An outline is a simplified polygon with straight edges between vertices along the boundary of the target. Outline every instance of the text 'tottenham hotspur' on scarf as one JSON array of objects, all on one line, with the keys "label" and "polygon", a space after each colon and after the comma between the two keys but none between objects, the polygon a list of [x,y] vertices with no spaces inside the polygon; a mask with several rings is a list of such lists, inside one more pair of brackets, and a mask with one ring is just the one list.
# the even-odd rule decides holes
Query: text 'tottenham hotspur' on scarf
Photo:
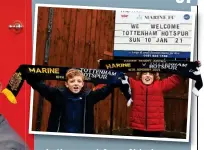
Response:
[{"label": "text 'tottenham hotspur' on scarf", "polygon": [[[199,90],[202,88],[203,84],[201,74],[199,70],[200,65],[198,61],[192,62],[185,61],[181,61],[153,60],[149,59],[143,60],[136,59],[134,60],[100,60],[99,63],[99,68],[102,69],[108,69],[126,72],[160,72],[177,74],[184,77],[185,78],[189,78],[193,80],[195,80],[195,87],[193,87],[192,91],[197,97],[199,94]],[[127,83],[129,82],[127,81],[123,81]]]},{"label": "text 'tottenham hotspur' on scarf", "polygon": [[[16,98],[24,82],[28,76],[34,78],[32,79],[36,78],[42,80],[58,80],[63,81],[67,80],[65,76],[67,71],[72,68],[66,67],[47,66],[33,65],[20,65],[18,69],[16,71],[12,76],[7,86],[2,92],[8,99],[11,103],[17,103]],[[114,84],[124,75],[122,72],[109,70],[99,69],[76,68],[75,68],[81,70],[85,77],[85,82],[91,82],[95,84]]]}]

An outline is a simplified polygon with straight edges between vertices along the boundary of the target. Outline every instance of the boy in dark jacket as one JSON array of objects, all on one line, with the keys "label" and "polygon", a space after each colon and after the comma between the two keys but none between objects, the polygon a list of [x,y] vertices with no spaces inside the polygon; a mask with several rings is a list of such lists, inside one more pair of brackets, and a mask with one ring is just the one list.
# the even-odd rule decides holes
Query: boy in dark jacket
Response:
[{"label": "boy in dark jacket", "polygon": [[108,85],[101,88],[93,91],[84,89],[84,76],[82,72],[76,69],[70,69],[66,74],[66,79],[65,86],[56,88],[57,87],[50,87],[46,85],[42,82],[32,78],[26,77],[27,83],[35,90],[39,92],[41,96],[45,97],[51,104],[51,110],[48,125],[47,132],[56,132],[77,133],[81,133],[94,134],[94,105],[101,100],[105,99],[111,92],[115,85]]}]

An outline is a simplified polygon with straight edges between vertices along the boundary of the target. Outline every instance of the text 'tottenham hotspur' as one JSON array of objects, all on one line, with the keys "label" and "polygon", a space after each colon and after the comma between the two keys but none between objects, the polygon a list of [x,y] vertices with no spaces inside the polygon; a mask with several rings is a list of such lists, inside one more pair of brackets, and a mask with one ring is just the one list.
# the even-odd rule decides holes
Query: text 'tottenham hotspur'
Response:
[{"label": "text 'tottenham hotspur'", "polygon": [[130,24],[130,29],[128,28],[120,29],[120,36],[127,37],[128,37],[128,41],[124,42],[133,43],[140,43],[163,44],[167,43],[172,44],[189,44],[191,40],[191,28],[190,30],[191,25],[187,24],[173,24],[153,23],[149,23],[147,24]]},{"label": "text 'tottenham hotspur'", "polygon": [[183,67],[187,67],[188,64],[186,63],[150,63],[149,68],[152,69],[164,69],[177,70],[177,68],[178,66]]},{"label": "text 'tottenham hotspur'", "polygon": [[101,79],[107,79],[108,74],[110,76],[116,76],[116,72],[107,70],[93,69],[88,69],[83,68],[79,69],[81,70],[86,78],[90,78]]},{"label": "text 'tottenham hotspur'", "polygon": [[[131,24],[131,29],[133,30],[123,30],[123,35],[125,36],[129,35],[134,36],[189,36],[189,30],[184,30],[184,28],[180,29],[180,24],[150,24],[148,25],[150,29],[138,30],[140,29],[139,25],[140,27],[140,24]],[[143,25],[141,25],[141,26],[145,26]]]}]

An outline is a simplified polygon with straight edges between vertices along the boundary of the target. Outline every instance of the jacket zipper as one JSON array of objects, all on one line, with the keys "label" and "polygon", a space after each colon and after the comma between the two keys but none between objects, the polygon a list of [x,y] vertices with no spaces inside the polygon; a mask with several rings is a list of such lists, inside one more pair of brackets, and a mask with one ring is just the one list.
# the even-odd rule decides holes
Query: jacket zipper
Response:
[{"label": "jacket zipper", "polygon": [[75,116],[75,106],[74,109],[72,113],[72,118],[74,124]]},{"label": "jacket zipper", "polygon": [[147,123],[148,123],[147,119],[148,115],[147,116],[148,107],[147,109],[148,105],[148,85],[146,88],[146,131],[147,129]]},{"label": "jacket zipper", "polygon": [[87,132],[86,131],[85,129],[86,127],[86,107],[87,103],[86,98],[88,94],[89,96],[90,92],[90,90],[85,97],[84,111],[83,122],[84,120],[83,125],[83,133]]},{"label": "jacket zipper", "polygon": [[60,125],[61,117],[61,112],[60,114],[58,126],[57,132],[59,132],[60,127],[61,123]]},{"label": "jacket zipper", "polygon": [[84,110],[83,123],[83,133],[85,133],[86,121],[86,96],[85,99]]}]

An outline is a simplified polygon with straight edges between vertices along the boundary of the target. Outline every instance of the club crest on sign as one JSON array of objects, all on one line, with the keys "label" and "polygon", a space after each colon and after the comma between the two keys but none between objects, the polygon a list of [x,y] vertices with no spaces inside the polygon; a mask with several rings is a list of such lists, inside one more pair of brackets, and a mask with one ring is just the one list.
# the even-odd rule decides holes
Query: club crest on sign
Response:
[{"label": "club crest on sign", "polygon": [[184,17],[185,20],[189,20],[190,19],[190,15],[189,14],[185,14]]}]

